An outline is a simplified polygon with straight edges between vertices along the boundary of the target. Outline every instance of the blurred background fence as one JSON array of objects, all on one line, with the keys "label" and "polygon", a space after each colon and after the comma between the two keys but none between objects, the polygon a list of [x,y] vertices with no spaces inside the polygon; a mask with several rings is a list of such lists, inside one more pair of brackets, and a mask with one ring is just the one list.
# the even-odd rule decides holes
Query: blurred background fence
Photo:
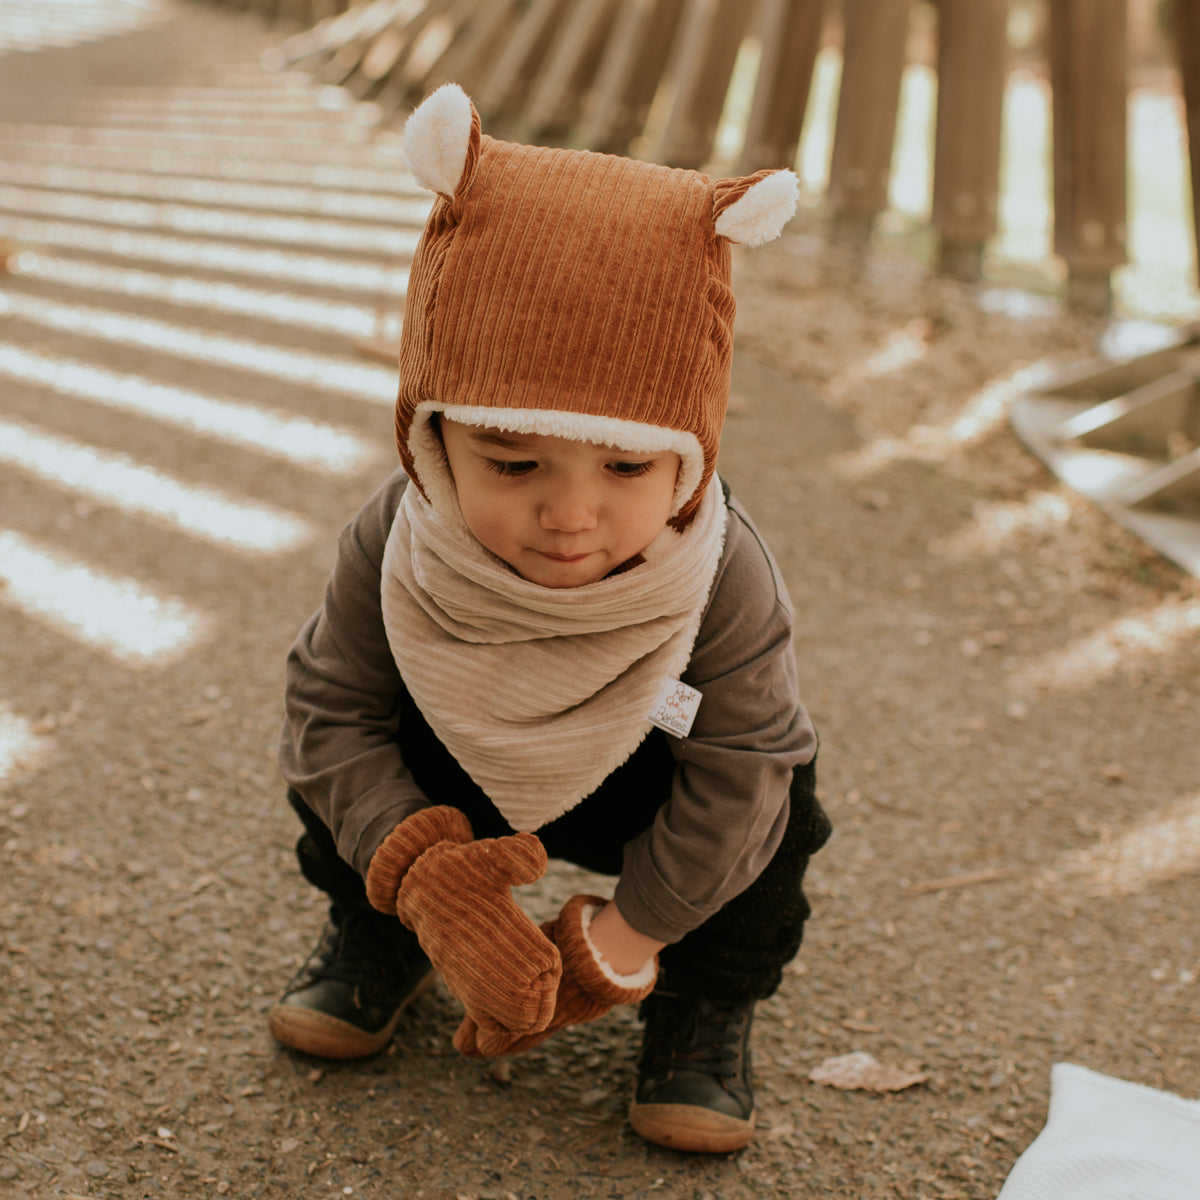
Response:
[{"label": "blurred background fence", "polygon": [[1194,196],[1200,193],[1200,0],[215,0],[259,12],[282,31],[273,66],[297,68],[374,106],[382,123],[399,123],[424,94],[451,78],[470,92],[490,133],[511,138],[625,153],[673,165],[741,172],[797,162],[803,132],[815,106],[817,66],[836,55],[835,113],[820,187],[833,239],[864,246],[889,204],[905,75],[916,64],[933,76],[929,224],[940,269],[961,279],[975,280],[997,229],[1003,162],[1022,138],[1045,141],[1045,134],[1005,106],[1015,72],[1043,89],[1050,109],[1049,181],[1053,249],[1065,267],[1065,297],[1079,308],[1103,313],[1112,305],[1112,271],[1127,260],[1130,85],[1148,71],[1171,79],[1192,149],[1186,189],[1193,264],[1200,230]]}]

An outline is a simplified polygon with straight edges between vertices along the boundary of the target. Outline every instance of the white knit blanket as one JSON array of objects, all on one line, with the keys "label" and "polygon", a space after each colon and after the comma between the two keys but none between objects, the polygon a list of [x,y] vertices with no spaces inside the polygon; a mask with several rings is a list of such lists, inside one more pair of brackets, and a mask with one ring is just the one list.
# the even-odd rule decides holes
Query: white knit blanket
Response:
[{"label": "white knit blanket", "polygon": [[1059,1063],[1052,1068],[1049,1113],[1044,1129],[1016,1163],[997,1200],[1200,1200],[1200,1102],[1107,1076],[1073,1064]]}]

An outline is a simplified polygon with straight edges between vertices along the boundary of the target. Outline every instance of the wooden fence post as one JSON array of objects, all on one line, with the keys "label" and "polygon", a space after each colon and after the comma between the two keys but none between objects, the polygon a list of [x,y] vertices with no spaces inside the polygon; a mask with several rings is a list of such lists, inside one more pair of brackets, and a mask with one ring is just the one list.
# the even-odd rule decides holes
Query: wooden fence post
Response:
[{"label": "wooden fence post", "polygon": [[940,270],[969,283],[980,278],[985,244],[996,231],[1003,101],[1007,72],[1007,0],[938,0],[938,77],[932,211],[932,222],[939,236]]},{"label": "wooden fence post", "polygon": [[1175,0],[1174,10],[1176,41],[1178,47],[1189,151],[1194,231],[1198,279],[1200,281],[1200,0]]},{"label": "wooden fence post", "polygon": [[843,0],[844,28],[843,65],[827,196],[834,212],[833,233],[837,239],[863,245],[868,240],[875,216],[886,208],[901,81],[906,58],[906,46],[910,0]]},{"label": "wooden fence post", "polygon": [[665,127],[653,158],[668,165],[695,168],[702,167],[710,157],[737,56],[749,20],[755,6],[752,0],[688,0],[670,68],[675,92]]},{"label": "wooden fence post", "polygon": [[796,160],[825,14],[825,0],[765,0],[759,26],[762,51],[750,113],[748,118],[737,173],[746,174],[765,167],[793,166]]},{"label": "wooden fence post", "polygon": [[467,0],[425,0],[414,12],[396,8],[387,28],[373,40],[357,67],[358,83],[348,86],[361,97],[372,95],[384,111],[404,107],[413,92],[419,92],[421,79],[452,39],[454,31],[461,22],[460,11]]},{"label": "wooden fence post", "polygon": [[1051,0],[1049,31],[1053,121],[1054,195],[1054,245],[1068,266],[1067,300],[1070,305],[1093,313],[1111,309],[1111,271],[1126,259],[1126,173],[1127,25],[1126,0]]},{"label": "wooden fence post", "polygon": [[445,82],[456,82],[473,87],[475,80],[482,74],[485,63],[497,55],[506,38],[507,28],[513,19],[513,12],[519,0],[485,0],[475,4],[472,16],[424,80],[424,91],[429,93]]},{"label": "wooden fence post", "polygon": [[579,143],[593,149],[615,153],[626,153],[632,140],[641,134],[670,55],[684,0],[623,0],[618,12],[610,40],[601,61],[592,93],[585,101],[583,118],[579,131]]},{"label": "wooden fence post", "polygon": [[583,95],[596,70],[615,15],[616,0],[575,0],[570,13],[550,50],[527,100],[524,111],[512,132],[517,141],[541,140],[547,137],[563,137],[579,117]]},{"label": "wooden fence post", "polygon": [[514,21],[513,27],[496,60],[477,85],[474,101],[484,121],[510,119],[520,112],[538,63],[550,45],[569,6],[570,0],[534,0]]}]

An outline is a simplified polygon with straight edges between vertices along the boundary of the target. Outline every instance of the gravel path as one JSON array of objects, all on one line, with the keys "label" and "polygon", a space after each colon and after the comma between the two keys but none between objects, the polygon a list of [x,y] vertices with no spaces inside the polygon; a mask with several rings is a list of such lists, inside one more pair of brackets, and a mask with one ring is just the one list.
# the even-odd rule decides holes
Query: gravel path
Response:
[{"label": "gravel path", "polygon": [[[263,1016],[320,926],[320,901],[293,869],[294,828],[273,766],[284,652],[318,599],[337,530],[391,467],[391,368],[354,351],[395,305],[424,205],[403,173],[397,145],[298,80],[263,73],[258,55],[278,38],[236,11],[164,1],[142,25],[84,44],[0,55],[0,238],[20,246],[0,284],[0,1194],[7,1198],[248,1197],[855,1197],[873,1200],[990,1200],[1045,1119],[1050,1065],[1067,1060],[1191,1097],[1200,1094],[1200,750],[1196,731],[1200,589],[1058,485],[1012,438],[1004,406],[1031,363],[1086,354],[1101,331],[1044,305],[1034,317],[1009,316],[883,246],[860,262],[825,247],[817,214],[803,213],[783,241],[738,258],[740,362],[721,468],[774,545],[797,602],[800,678],[822,736],[822,790],[837,830],[810,874],[816,918],[780,995],[761,1007],[756,1046],[761,1134],[742,1155],[693,1159],[641,1143],[623,1124],[638,1036],[631,1012],[567,1033],[526,1056],[490,1066],[460,1060],[449,1045],[458,1009],[444,988],[426,994],[378,1061],[343,1065],[304,1060],[271,1044]],[[925,1080],[892,1093],[840,1090],[808,1079],[823,1059],[857,1051]],[[528,898],[540,916],[585,881],[558,868]]]}]

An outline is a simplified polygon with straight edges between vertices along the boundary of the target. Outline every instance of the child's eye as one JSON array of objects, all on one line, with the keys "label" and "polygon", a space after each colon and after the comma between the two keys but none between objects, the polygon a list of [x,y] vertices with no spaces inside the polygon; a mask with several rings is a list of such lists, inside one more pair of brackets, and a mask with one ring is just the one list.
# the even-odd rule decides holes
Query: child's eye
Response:
[{"label": "child's eye", "polygon": [[538,464],[534,461],[518,461],[514,462],[502,460],[486,459],[485,464],[488,470],[505,477],[514,477],[524,475],[535,469]]},{"label": "child's eye", "polygon": [[619,477],[626,478],[635,478],[646,474],[654,468],[654,460],[643,462],[614,462],[607,465],[610,472]]}]

